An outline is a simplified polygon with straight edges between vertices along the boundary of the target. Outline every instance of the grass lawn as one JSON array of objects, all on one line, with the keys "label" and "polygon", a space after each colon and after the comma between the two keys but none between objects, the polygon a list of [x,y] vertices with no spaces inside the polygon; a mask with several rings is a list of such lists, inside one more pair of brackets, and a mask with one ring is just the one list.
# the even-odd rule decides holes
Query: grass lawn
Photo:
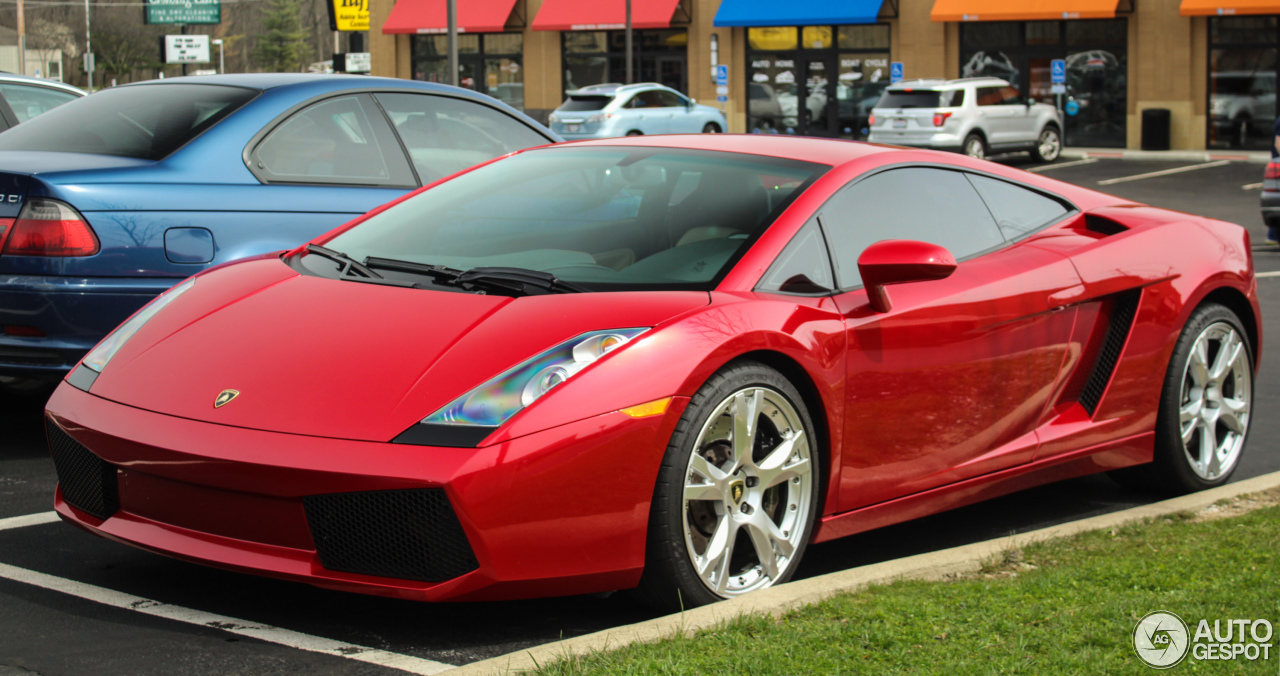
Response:
[{"label": "grass lawn", "polygon": [[1194,633],[1198,620],[1267,619],[1275,626],[1270,661],[1196,661],[1191,655],[1167,673],[1280,674],[1280,657],[1275,646],[1280,633],[1280,508],[1274,506],[1225,517],[1241,508],[1238,502],[1213,506],[1197,515],[1185,514],[1028,546],[989,563],[980,574],[943,582],[901,581],[834,598],[780,617],[747,617],[708,632],[545,664],[537,673],[547,676],[574,674],[693,674],[747,676],[810,674],[1086,674],[1157,674],[1137,659],[1130,637],[1140,617],[1158,609],[1178,614]]}]

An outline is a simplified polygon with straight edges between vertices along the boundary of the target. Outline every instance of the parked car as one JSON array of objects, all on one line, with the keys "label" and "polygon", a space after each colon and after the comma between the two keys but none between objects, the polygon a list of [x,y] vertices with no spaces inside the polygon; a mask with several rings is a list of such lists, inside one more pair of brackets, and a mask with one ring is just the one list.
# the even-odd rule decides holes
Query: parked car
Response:
[{"label": "parked car", "polygon": [[1222,485],[1239,464],[1248,433],[1261,327],[1248,235],[1239,225],[1150,207],[961,155],[840,141],[764,135],[591,140],[522,151],[444,181],[295,249],[209,270],[180,284],[112,333],[60,385],[47,405],[47,431],[60,483],[54,506],[62,518],[92,533],[187,560],[344,590],[421,600],[521,598],[627,589],[662,609],[690,607],[785,583],[800,565],[806,546],[1064,478],[1111,470],[1121,480],[1177,493]]},{"label": "parked car", "polygon": [[722,133],[728,129],[724,114],[712,107],[698,104],[675,90],[656,83],[625,85],[610,83],[585,87],[568,93],[568,98],[549,118],[551,130],[566,140],[653,134],[686,133]]},{"label": "parked car", "polygon": [[1051,105],[1024,98],[1014,86],[999,78],[966,78],[955,80],[916,80],[897,83],[887,88],[871,113],[869,141],[875,142],[958,151],[975,158],[982,158],[995,153],[1029,151],[1034,159],[1046,162],[1056,160],[1062,150],[1062,122],[1057,110]]},{"label": "parked car", "polygon": [[405,80],[340,75],[266,74],[174,78],[111,88],[67,104],[0,135],[0,318],[0,377],[13,386],[23,379],[61,377],[106,333],[161,292],[200,270],[241,258],[292,247],[415,188],[508,152],[559,140],[531,119],[491,98],[454,88]]},{"label": "parked car", "polygon": [[1280,243],[1276,235],[1280,232],[1280,163],[1273,157],[1265,167],[1263,186],[1260,199],[1262,220],[1269,230],[1265,242],[1268,246]]},{"label": "parked car", "polygon": [[9,73],[0,72],[0,132],[61,105],[85,96],[85,92],[76,87],[52,80]]}]

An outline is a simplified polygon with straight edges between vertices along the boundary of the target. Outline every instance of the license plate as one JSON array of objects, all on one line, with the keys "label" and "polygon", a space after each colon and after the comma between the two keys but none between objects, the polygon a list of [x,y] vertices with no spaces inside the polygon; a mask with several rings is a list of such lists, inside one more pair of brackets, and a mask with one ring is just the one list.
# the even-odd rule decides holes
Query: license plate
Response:
[{"label": "license plate", "polygon": [[907,126],[907,119],[893,119],[893,129],[905,129]]},{"label": "license plate", "polygon": [[571,133],[579,131],[580,125],[576,124],[568,124],[567,127],[567,131]]}]

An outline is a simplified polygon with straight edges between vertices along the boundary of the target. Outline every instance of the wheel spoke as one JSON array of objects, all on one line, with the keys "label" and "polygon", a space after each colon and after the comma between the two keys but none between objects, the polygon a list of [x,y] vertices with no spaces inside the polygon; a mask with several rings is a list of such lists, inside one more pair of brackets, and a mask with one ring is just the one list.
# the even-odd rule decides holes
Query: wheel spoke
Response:
[{"label": "wheel spoke", "polygon": [[686,484],[684,491],[684,501],[724,501],[724,495],[720,486],[714,483]]},{"label": "wheel spoke", "polygon": [[1199,340],[1195,345],[1191,355],[1188,370],[1196,387],[1204,387],[1208,382],[1208,342],[1205,340]]},{"label": "wheel spoke", "polygon": [[1244,435],[1246,428],[1241,416],[1246,412],[1247,407],[1245,403],[1237,400],[1223,399],[1222,405],[1219,409],[1218,418],[1229,430],[1237,434]]},{"label": "wheel spoke", "polygon": [[1222,339],[1220,348],[1209,373],[1210,382],[1220,383],[1235,364],[1241,355],[1243,343],[1233,330]]},{"label": "wheel spoke", "polygon": [[691,459],[690,465],[690,469],[694,472],[713,482],[722,482],[730,475],[719,468],[713,465],[703,456],[695,452]]},{"label": "wheel spoke", "polygon": [[[771,580],[777,580],[778,576],[777,556],[773,546],[774,539],[769,531],[762,527],[758,519],[753,519],[745,524],[747,531],[755,550],[763,572]],[[757,514],[763,513],[757,510]]]},{"label": "wheel spoke", "polygon": [[[1201,398],[1193,396],[1192,400],[1181,407],[1180,412],[1180,423],[1184,426],[1189,422],[1199,418],[1203,407],[1203,402]],[[1184,441],[1186,440],[1184,433]]]},{"label": "wheel spoke", "polygon": [[722,514],[712,535],[708,540],[706,550],[698,564],[698,573],[705,578],[710,571],[719,565],[731,548],[731,536],[736,530],[736,526],[732,517]]},{"label": "wheel spoke", "polygon": [[1184,425],[1182,429],[1182,440],[1184,444],[1189,444],[1195,436],[1196,432],[1202,425],[1202,421],[1198,415],[1188,425]]},{"label": "wheel spoke", "polygon": [[1207,424],[1201,424],[1199,432],[1199,459],[1197,463],[1203,470],[1203,476],[1209,479],[1216,478],[1216,441],[1214,433]]},{"label": "wheel spoke", "polygon": [[734,468],[752,464],[752,452],[754,445],[761,400],[764,393],[758,389],[740,393],[735,399],[733,414],[733,438]]}]

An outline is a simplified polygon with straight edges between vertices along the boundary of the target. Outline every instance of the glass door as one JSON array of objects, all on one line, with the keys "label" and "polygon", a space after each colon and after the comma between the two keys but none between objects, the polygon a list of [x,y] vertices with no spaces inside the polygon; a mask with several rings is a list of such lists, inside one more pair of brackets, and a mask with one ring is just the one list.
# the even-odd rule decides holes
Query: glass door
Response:
[{"label": "glass door", "polygon": [[889,55],[885,53],[843,53],[838,56],[839,66],[836,79],[836,108],[838,137],[848,139],[865,139],[868,135],[868,121],[872,109],[889,83]]},{"label": "glass door", "polygon": [[797,98],[797,111],[799,119],[799,133],[803,135],[827,137],[834,137],[838,135],[837,122],[836,79],[837,71],[834,57],[806,57],[803,61],[803,75]]}]

